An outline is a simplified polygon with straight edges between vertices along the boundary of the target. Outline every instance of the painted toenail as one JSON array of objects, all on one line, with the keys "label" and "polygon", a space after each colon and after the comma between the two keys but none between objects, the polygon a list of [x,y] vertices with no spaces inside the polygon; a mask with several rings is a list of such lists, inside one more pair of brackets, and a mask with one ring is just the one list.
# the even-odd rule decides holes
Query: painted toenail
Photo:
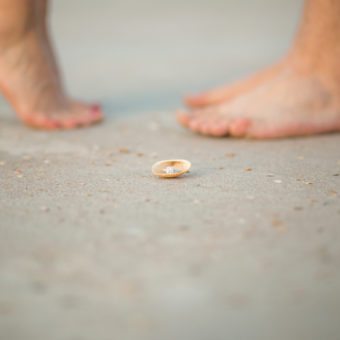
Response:
[{"label": "painted toenail", "polygon": [[97,104],[95,104],[91,106],[91,114],[95,116],[101,115],[101,106]]}]

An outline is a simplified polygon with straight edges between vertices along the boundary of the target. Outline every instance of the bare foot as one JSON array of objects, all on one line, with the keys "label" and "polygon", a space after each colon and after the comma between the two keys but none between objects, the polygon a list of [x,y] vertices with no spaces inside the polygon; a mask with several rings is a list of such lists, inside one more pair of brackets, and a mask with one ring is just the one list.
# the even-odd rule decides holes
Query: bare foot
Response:
[{"label": "bare foot", "polygon": [[301,25],[292,47],[287,56],[280,63],[245,80],[230,86],[217,89],[199,95],[186,98],[186,103],[191,109],[185,112],[178,112],[178,118],[179,122],[190,129],[199,133],[212,136],[229,136],[260,138],[273,138],[305,135],[340,131],[340,22],[338,16],[340,9],[340,2],[331,0],[306,0]]},{"label": "bare foot", "polygon": [[196,107],[186,112],[178,112],[178,119],[181,124],[198,133],[213,136],[228,136],[259,138],[273,138],[305,135],[336,131],[340,131],[340,84],[333,81],[328,81],[328,77],[321,74],[299,70],[293,62],[288,59],[278,65],[250,79],[232,86],[217,90],[188,100],[190,105]]},{"label": "bare foot", "polygon": [[254,88],[260,84],[260,83],[265,82],[276,75],[284,66],[284,62],[280,62],[253,75],[247,78],[230,85],[219,87],[212,90],[195,95],[188,96],[184,99],[185,103],[188,107],[195,108],[199,108],[219,104],[224,102],[230,100],[238,95],[242,92],[250,90]]},{"label": "bare foot", "polygon": [[65,94],[61,82],[53,55],[48,41],[44,35],[38,30],[34,29],[26,33],[18,40],[7,46],[1,43],[0,50],[0,88],[19,116],[27,125],[37,128],[48,129],[70,129],[82,126],[87,126],[99,122],[104,117],[98,105],[91,105],[72,100]]}]

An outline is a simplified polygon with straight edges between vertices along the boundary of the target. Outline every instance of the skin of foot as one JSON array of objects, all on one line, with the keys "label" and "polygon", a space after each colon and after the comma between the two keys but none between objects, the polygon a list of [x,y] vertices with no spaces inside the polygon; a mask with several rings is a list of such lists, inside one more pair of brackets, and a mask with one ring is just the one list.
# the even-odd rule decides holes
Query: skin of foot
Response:
[{"label": "skin of foot", "polygon": [[245,80],[195,96],[188,96],[185,101],[189,109],[179,111],[177,115],[178,121],[184,126],[195,132],[206,135],[219,137],[226,136],[258,138],[262,139],[298,136],[340,131],[340,66],[338,60],[340,60],[340,26],[335,13],[340,13],[340,2],[335,2],[331,0],[310,0],[306,2],[303,24],[291,51],[284,59],[275,65]]},{"label": "skin of foot", "polygon": [[51,130],[56,129],[72,129],[78,127],[86,126],[102,121],[103,113],[98,105],[92,105],[70,99],[65,92],[62,84],[61,79],[48,35],[45,21],[47,2],[43,0],[35,0],[31,2],[27,2],[20,0],[0,0],[0,19],[6,15],[6,19],[0,25],[0,90],[12,106],[23,122],[32,127]]}]

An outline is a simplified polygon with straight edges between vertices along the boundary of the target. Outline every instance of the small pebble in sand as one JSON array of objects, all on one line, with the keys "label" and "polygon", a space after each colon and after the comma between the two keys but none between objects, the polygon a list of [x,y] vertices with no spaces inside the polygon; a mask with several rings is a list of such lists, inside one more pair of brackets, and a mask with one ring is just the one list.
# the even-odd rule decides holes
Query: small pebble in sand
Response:
[{"label": "small pebble in sand", "polygon": [[271,173],[270,173],[265,176],[269,177],[275,177],[275,175]]},{"label": "small pebble in sand", "polygon": [[282,220],[277,217],[274,217],[272,220],[272,227],[274,227],[277,231],[281,232],[285,232],[286,230],[286,229]]},{"label": "small pebble in sand", "polygon": [[249,167],[247,168],[245,168],[244,171],[247,172],[251,172],[253,169]]},{"label": "small pebble in sand", "polygon": [[0,166],[3,166],[7,163],[5,161],[0,161]]},{"label": "small pebble in sand", "polygon": [[302,211],[303,209],[303,207],[299,206],[295,206],[294,209],[296,211]]},{"label": "small pebble in sand", "polygon": [[337,191],[333,190],[330,190],[329,192],[329,196],[337,197],[336,196],[338,195]]},{"label": "small pebble in sand", "polygon": [[46,206],[41,206],[40,209],[42,212],[48,212],[49,210],[50,209]]},{"label": "small pebble in sand", "polygon": [[308,181],[303,181],[304,184],[308,185],[312,185],[315,183]]},{"label": "small pebble in sand", "polygon": [[300,160],[304,160],[304,156],[300,156],[302,155],[296,157],[298,158],[296,159]]},{"label": "small pebble in sand", "polygon": [[50,160],[46,159],[44,160],[44,164],[50,164]]},{"label": "small pebble in sand", "polygon": [[139,153],[136,153],[137,157],[143,157],[144,155],[145,154],[141,152],[137,152]]},{"label": "small pebble in sand", "polygon": [[336,177],[340,176],[340,173],[337,173],[333,174],[334,177]]},{"label": "small pebble in sand", "polygon": [[275,182],[273,183],[281,184],[282,182],[282,180],[278,179],[277,179],[273,181]]},{"label": "small pebble in sand", "polygon": [[117,151],[122,154],[129,154],[130,152],[130,150],[128,148],[124,147],[121,148]]},{"label": "small pebble in sand", "polygon": [[21,170],[20,169],[16,169],[15,172],[16,177],[18,178],[22,178],[23,176],[23,174]]}]

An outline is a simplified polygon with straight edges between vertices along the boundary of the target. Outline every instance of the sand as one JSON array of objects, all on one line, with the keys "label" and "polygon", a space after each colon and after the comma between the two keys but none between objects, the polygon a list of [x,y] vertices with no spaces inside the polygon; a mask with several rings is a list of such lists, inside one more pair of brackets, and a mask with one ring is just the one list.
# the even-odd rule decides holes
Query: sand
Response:
[{"label": "sand", "polygon": [[[77,96],[102,101],[108,114],[106,122],[91,129],[52,133],[30,130],[19,123],[5,103],[0,104],[0,340],[94,340],[210,339],[265,340],[336,340],[340,333],[340,256],[339,237],[340,215],[340,134],[274,141],[252,141],[204,138],[190,133],[176,125],[173,113],[183,93],[206,88],[243,75],[274,60],[286,49],[296,26],[300,5],[293,1],[254,1],[246,8],[246,2],[226,1],[196,1],[163,3],[145,0],[137,2],[79,1],[58,0],[54,2],[53,27],[69,89]],[[176,179],[162,180],[152,175],[150,166],[160,159],[185,158],[193,164],[190,173]]]}]

